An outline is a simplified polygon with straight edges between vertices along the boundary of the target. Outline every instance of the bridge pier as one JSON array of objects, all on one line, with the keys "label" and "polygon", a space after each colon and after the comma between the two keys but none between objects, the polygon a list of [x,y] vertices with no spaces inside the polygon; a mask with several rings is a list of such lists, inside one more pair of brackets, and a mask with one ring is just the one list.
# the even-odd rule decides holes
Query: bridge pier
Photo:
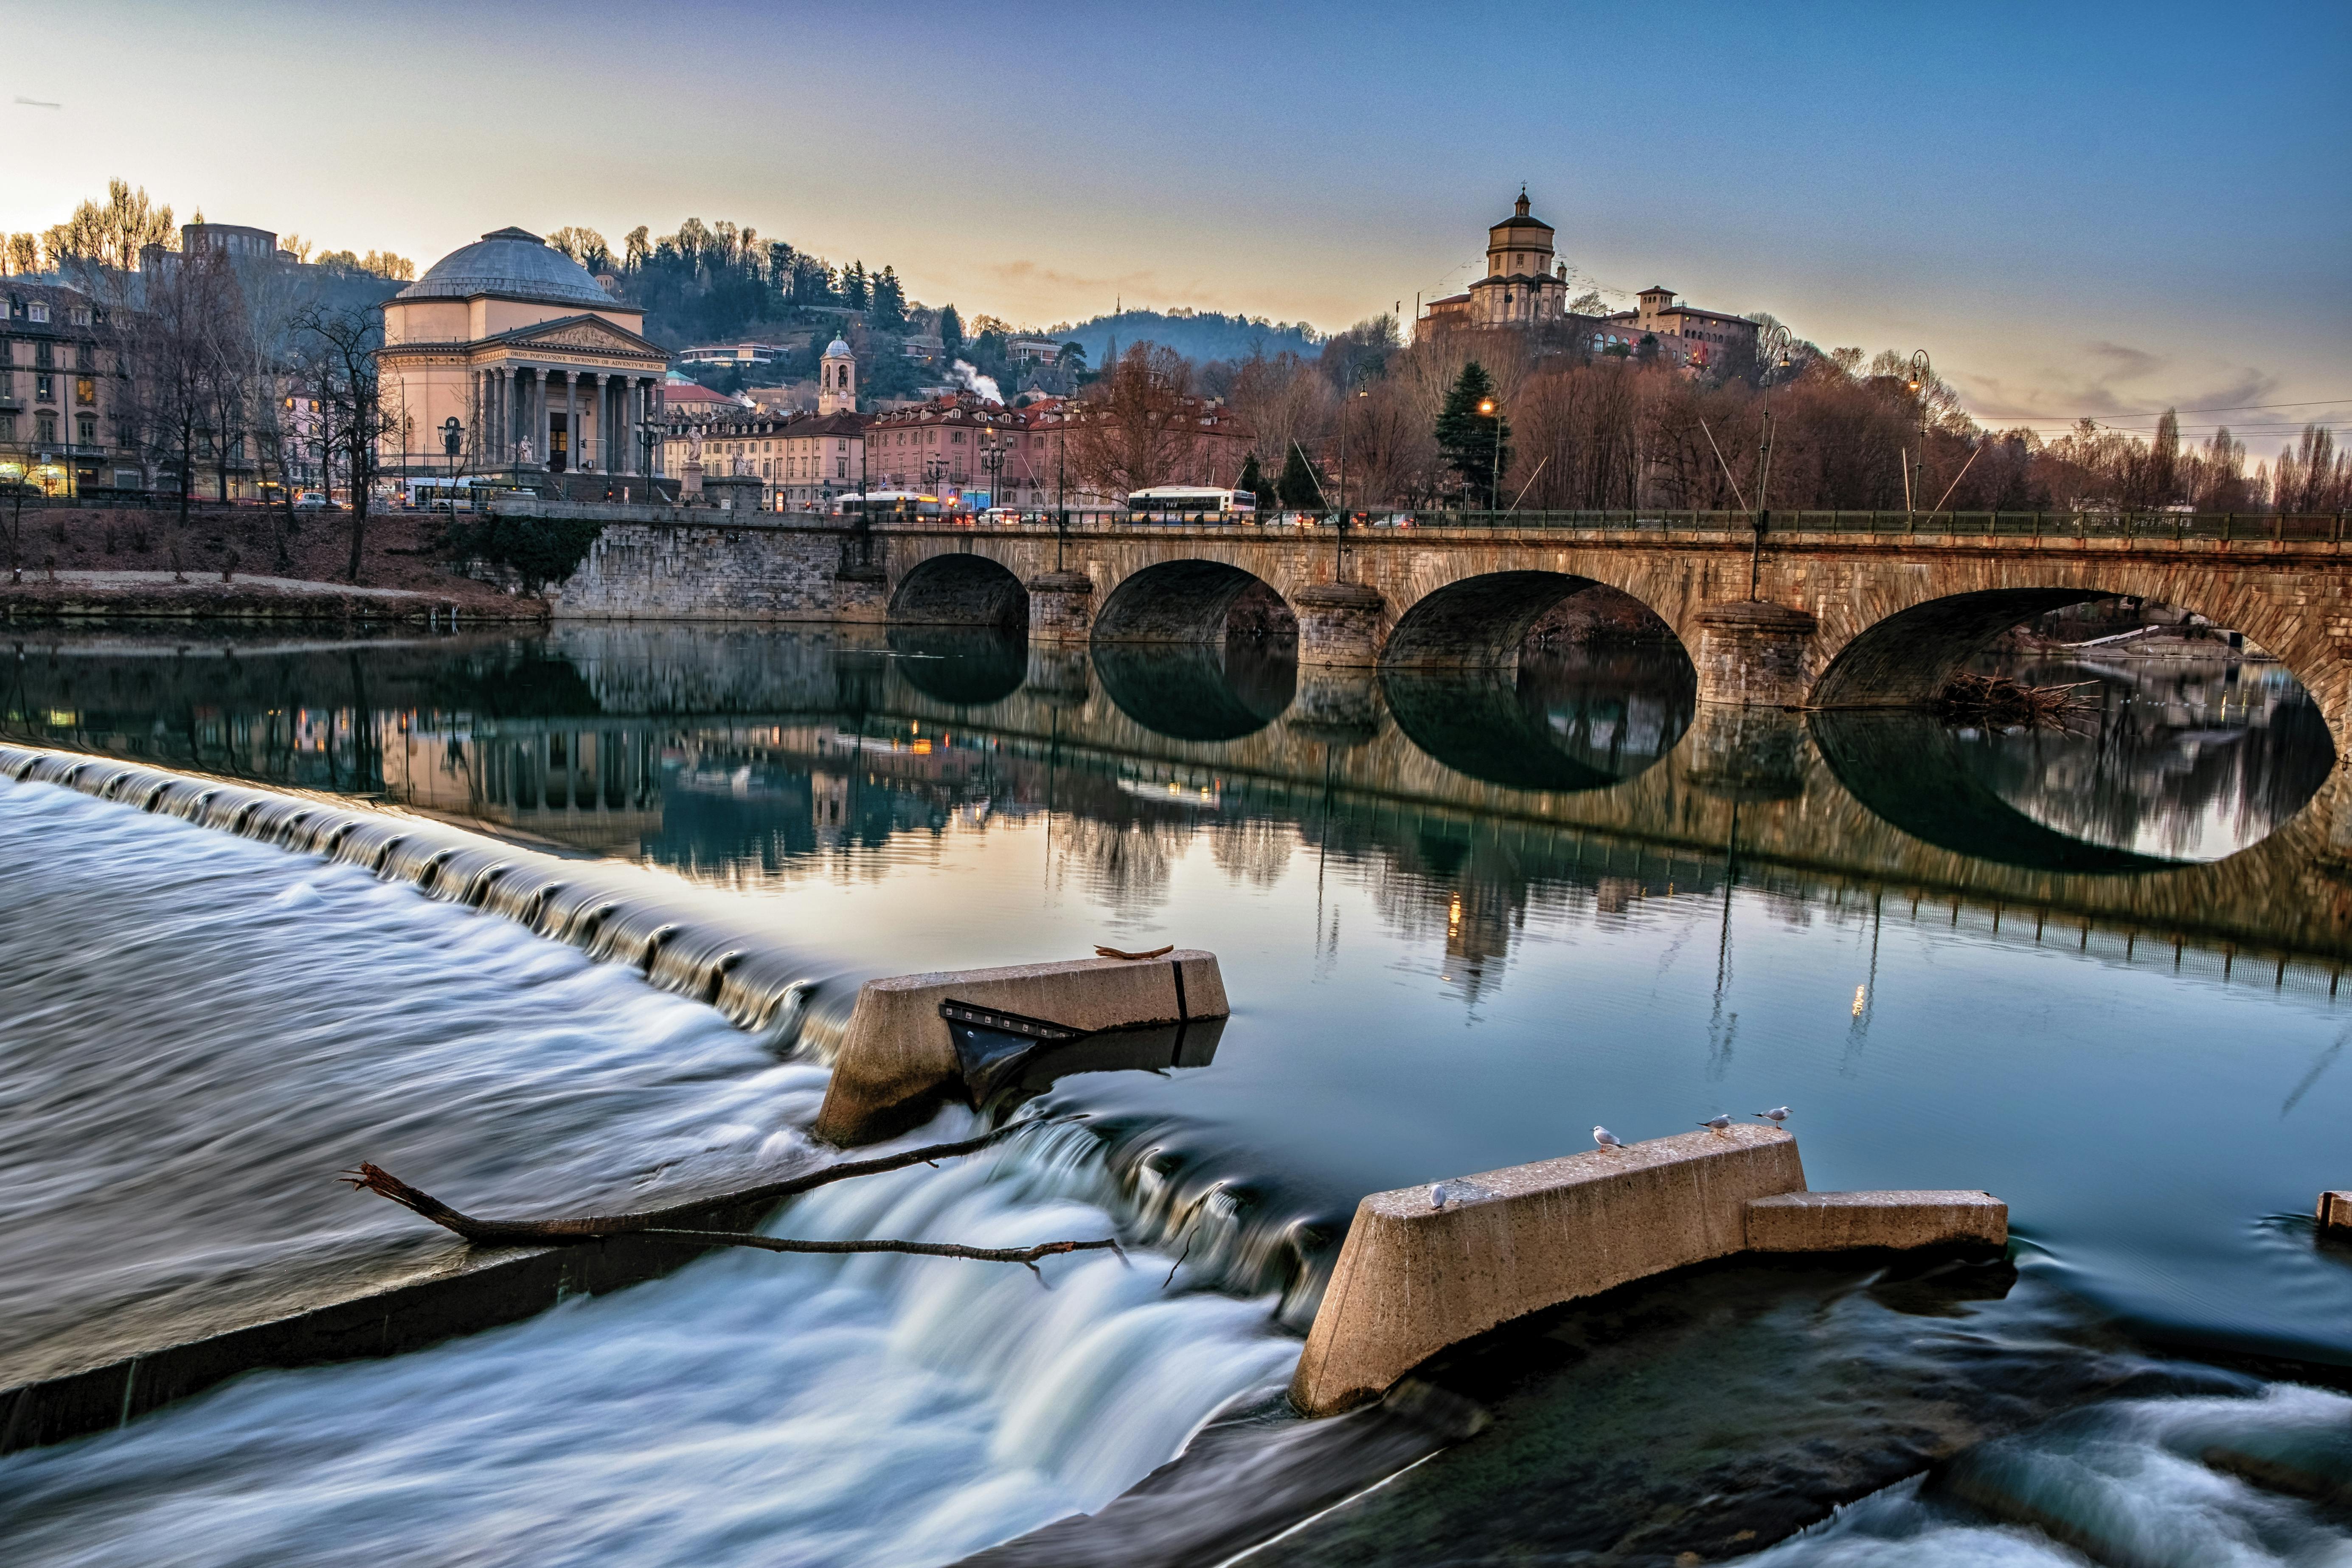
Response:
[{"label": "bridge pier", "polygon": [[1375,676],[1368,669],[1326,666],[1301,672],[1293,703],[1283,718],[1291,733],[1328,744],[1349,746],[1359,744],[1377,734],[1384,709]]},{"label": "bridge pier", "polygon": [[1089,652],[1084,646],[1057,643],[1040,645],[1034,640],[1027,652],[1026,671],[1022,690],[1053,707],[1081,706],[1093,690]]},{"label": "bridge pier", "polygon": [[1031,640],[1052,643],[1086,643],[1092,631],[1093,584],[1083,573],[1055,570],[1030,579],[1025,584],[1029,596],[1029,625]]},{"label": "bridge pier", "polygon": [[1785,707],[1802,706],[1806,700],[1816,618],[1805,612],[1758,599],[1709,605],[1697,613],[1696,698],[1702,703],[1754,704]]},{"label": "bridge pier", "polygon": [[1317,583],[1299,589],[1290,601],[1298,623],[1297,661],[1301,667],[1372,667],[1378,665],[1382,641],[1381,617],[1385,601],[1378,591],[1361,584]]},{"label": "bridge pier", "polygon": [[1777,707],[1716,702],[1702,705],[1695,715],[1689,743],[1688,777],[1693,786],[1718,798],[1748,801],[1789,799],[1802,794],[1804,786],[1803,721],[1800,715]]}]

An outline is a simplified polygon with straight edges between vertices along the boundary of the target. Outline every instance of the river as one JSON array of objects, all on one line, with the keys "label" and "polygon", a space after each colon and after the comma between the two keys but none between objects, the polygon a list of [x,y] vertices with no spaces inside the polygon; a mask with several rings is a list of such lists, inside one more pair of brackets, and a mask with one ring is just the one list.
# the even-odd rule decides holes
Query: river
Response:
[{"label": "river", "polygon": [[[1788,1103],[1814,1187],[1985,1187],[2012,1205],[2013,1266],[1906,1277],[1834,1266],[1722,1267],[1526,1323],[1446,1356],[1429,1375],[1493,1414],[1493,1427],[1264,1547],[1251,1562],[1487,1562],[1589,1551],[1800,1563],[2060,1562],[2106,1526],[2053,1524],[2049,1486],[2097,1518],[2191,1517],[2149,1561],[2336,1562],[2348,1549],[2339,1518],[2200,1463],[2213,1423],[2290,1447],[2352,1425],[2335,1387],[2352,1381],[2352,1257],[2312,1236],[2312,1195],[2342,1184],[2352,1086],[2336,976],[2352,951],[2327,732],[2300,687],[2265,662],[2011,660],[2031,679],[2084,683],[2069,731],[1998,733],[1909,715],[1738,715],[1697,707],[1679,653],[1642,647],[1531,656],[1517,677],[1318,677],[1259,647],[1057,655],[965,634],[567,626],[546,636],[345,641],[65,632],[23,642],[0,675],[6,737],[428,812],[560,853],[628,863],[752,911],[804,967],[820,1026],[867,975],[1182,943],[1217,951],[1236,1010],[1207,1066],[1066,1078],[1029,1111],[1046,1125],[983,1157],[836,1187],[787,1208],[779,1233],[1027,1241],[1117,1229],[1137,1251],[1021,1270],[951,1261],[713,1257],[660,1280],[387,1362],[253,1375],[101,1437],[0,1459],[0,1539],[21,1562],[443,1562],[941,1563],[1110,1500],[1219,1416],[1242,1446],[1287,1440],[1278,1395],[1358,1196],[1574,1151],[1596,1121],[1635,1139]],[[489,1211],[696,1187],[801,1161],[824,1076],[803,1025],[760,1035],[517,925],[336,866],[40,784],[0,784],[0,1098],[19,1134],[0,1155],[0,1352],[404,1258],[416,1223],[320,1178],[360,1157]]]}]

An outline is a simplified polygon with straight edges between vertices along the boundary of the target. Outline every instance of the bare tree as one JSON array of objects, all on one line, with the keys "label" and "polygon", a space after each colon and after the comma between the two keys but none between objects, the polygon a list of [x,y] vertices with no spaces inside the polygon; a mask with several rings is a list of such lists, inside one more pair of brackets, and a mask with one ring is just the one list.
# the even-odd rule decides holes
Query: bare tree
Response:
[{"label": "bare tree", "polygon": [[215,437],[243,306],[234,279],[222,259],[201,252],[147,278],[141,309],[113,313],[123,375],[124,426],[152,467],[173,472],[179,498],[168,551],[175,581],[184,581],[183,547],[189,518],[197,458]]},{"label": "bare tree", "polygon": [[298,313],[293,325],[300,365],[297,378],[320,406],[323,445],[343,458],[351,501],[347,581],[356,584],[362,578],[368,510],[384,441],[397,434],[398,411],[384,404],[378,374],[376,354],[383,342],[381,307],[311,304]]},{"label": "bare tree", "polygon": [[1195,451],[1199,428],[1191,415],[1188,361],[1171,349],[1140,342],[1129,347],[1118,363],[1091,387],[1070,428],[1070,464],[1097,493],[1118,495],[1171,482]]}]

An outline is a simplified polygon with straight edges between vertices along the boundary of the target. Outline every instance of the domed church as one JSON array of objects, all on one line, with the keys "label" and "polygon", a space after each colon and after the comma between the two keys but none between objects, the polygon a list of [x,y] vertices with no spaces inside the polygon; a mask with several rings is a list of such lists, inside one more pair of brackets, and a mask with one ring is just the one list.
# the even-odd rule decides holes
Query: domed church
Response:
[{"label": "domed church", "polygon": [[1511,215],[1490,227],[1485,274],[1472,282],[1466,292],[1426,301],[1426,320],[1448,325],[1486,328],[1537,325],[1564,321],[1568,288],[1566,266],[1556,262],[1553,226],[1532,216],[1524,185]]},{"label": "domed church", "polygon": [[378,359],[382,394],[394,416],[381,459],[389,470],[426,474],[499,472],[639,475],[657,471],[661,387],[669,359],[665,350],[642,335],[643,312],[614,299],[579,263],[521,228],[508,227],[486,235],[440,260],[384,305],[384,345]]}]

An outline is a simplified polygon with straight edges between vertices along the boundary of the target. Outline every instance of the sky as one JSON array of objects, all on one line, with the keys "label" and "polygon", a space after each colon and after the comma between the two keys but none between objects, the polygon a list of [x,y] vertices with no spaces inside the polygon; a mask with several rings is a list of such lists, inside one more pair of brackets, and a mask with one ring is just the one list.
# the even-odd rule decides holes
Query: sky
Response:
[{"label": "sky", "polygon": [[400,4],[0,0],[7,80],[0,230],[45,229],[120,175],[189,216],[297,232],[325,248],[393,249],[423,266],[494,227],[674,230],[688,216],[731,220],[836,261],[896,266],[913,299],[1042,327],[1126,305],[1239,311],[1329,330],[1465,286],[1522,182],[1576,274],[1618,294],[1663,283],[1702,308],[1772,313],[1818,345],[1925,350],[1981,420],[2056,428],[2083,414],[2144,429],[2169,405],[2193,437],[2226,422],[2263,455],[2307,417],[2352,432],[2352,5],[1685,5],[1654,10],[1580,5],[1213,5],[653,4]]}]

